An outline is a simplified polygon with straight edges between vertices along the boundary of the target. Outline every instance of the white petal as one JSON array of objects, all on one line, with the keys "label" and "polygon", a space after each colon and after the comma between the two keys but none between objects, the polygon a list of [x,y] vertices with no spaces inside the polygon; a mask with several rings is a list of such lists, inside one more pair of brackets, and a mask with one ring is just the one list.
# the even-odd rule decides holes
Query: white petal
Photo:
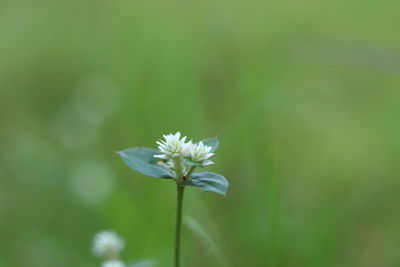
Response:
[{"label": "white petal", "polygon": [[166,155],[155,155],[152,157],[163,159],[167,159]]},{"label": "white petal", "polygon": [[203,161],[202,166],[208,166],[214,164],[216,164],[212,161],[208,160],[204,162]]}]

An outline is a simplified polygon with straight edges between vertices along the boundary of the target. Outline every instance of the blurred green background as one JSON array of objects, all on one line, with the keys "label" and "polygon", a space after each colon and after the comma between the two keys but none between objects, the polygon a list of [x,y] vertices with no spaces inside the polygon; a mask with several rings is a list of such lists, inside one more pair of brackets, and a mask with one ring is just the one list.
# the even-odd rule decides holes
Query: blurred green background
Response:
[{"label": "blurred green background", "polygon": [[155,142],[163,134],[180,131],[196,141],[213,136],[220,137],[221,145],[209,170],[226,175],[231,185],[227,197],[205,193],[193,188],[187,190],[183,214],[202,226],[219,248],[185,227],[183,244],[184,266],[293,266],[297,267],[346,266],[400,266],[400,164],[400,68],[399,1],[326,1],[309,0],[295,1],[181,1],[139,0],[95,1],[57,0],[19,1],[1,0],[0,5],[0,146],[0,267],[98,267],[101,262],[91,254],[90,247],[94,233],[104,229],[114,229],[125,239],[127,246],[123,254],[124,260],[155,258],[161,267],[172,265],[175,206],[175,188],[172,182],[148,178],[127,168],[113,151],[136,146],[156,147]]}]

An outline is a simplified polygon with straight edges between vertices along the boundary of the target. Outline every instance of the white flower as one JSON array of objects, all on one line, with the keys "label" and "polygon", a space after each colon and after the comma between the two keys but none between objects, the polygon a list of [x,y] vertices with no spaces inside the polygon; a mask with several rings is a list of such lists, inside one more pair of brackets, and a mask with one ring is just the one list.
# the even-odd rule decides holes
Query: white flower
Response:
[{"label": "white flower", "polygon": [[191,153],[194,149],[196,145],[192,143],[191,139],[190,141],[184,144],[183,143],[182,154],[184,157],[190,157]]},{"label": "white flower", "polygon": [[93,247],[92,249],[94,254],[100,257],[102,257],[108,259],[116,259],[124,247],[124,243],[122,239],[114,232],[110,231],[103,231],[95,235],[93,243]]},{"label": "white flower", "polygon": [[178,132],[175,134],[163,135],[164,139],[165,137],[165,141],[163,140],[157,141],[158,147],[158,148],[162,154],[158,155],[153,156],[159,158],[166,160],[170,160],[169,159],[178,157],[182,155],[185,143],[186,137],[181,138],[181,134],[182,133]]},{"label": "white flower", "polygon": [[214,155],[214,153],[209,153],[212,149],[212,147],[210,146],[204,145],[204,143],[200,141],[199,143],[195,144],[188,145],[185,151],[185,156],[189,158],[193,161],[197,163],[199,163],[203,166],[214,164],[214,162],[213,162],[208,159]]},{"label": "white flower", "polygon": [[115,260],[111,260],[113,261],[107,261],[102,264],[102,267],[125,267],[125,264],[123,262]]}]

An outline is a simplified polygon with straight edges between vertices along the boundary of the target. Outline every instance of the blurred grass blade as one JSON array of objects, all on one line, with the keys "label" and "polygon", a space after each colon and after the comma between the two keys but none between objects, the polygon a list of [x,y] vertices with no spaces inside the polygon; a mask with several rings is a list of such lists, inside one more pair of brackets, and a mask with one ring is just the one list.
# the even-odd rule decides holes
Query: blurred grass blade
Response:
[{"label": "blurred grass blade", "polygon": [[[204,246],[209,249],[212,254],[216,257],[219,263],[219,266],[224,266],[228,266],[227,261],[223,254],[221,249],[219,248],[217,244],[207,232],[201,225],[198,221],[191,217],[185,217],[184,222],[185,226],[195,233],[204,243]],[[218,266],[216,263],[215,266]]]}]

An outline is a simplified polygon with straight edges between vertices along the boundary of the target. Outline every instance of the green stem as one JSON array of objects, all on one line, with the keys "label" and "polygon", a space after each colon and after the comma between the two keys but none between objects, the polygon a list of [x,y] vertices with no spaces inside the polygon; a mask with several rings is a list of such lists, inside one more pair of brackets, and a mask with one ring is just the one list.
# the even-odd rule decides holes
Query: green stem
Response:
[{"label": "green stem", "polygon": [[197,166],[192,166],[189,170],[187,174],[186,175],[186,179],[189,180],[191,175],[196,167]]},{"label": "green stem", "polygon": [[177,188],[177,206],[176,221],[175,250],[175,267],[179,267],[180,265],[180,245],[181,233],[182,213],[183,201],[184,191],[184,187],[178,183]]},{"label": "green stem", "polygon": [[180,157],[176,157],[172,159],[174,168],[176,175],[176,181],[179,185],[182,181],[183,175],[183,168],[182,163],[183,165],[182,158]]}]

